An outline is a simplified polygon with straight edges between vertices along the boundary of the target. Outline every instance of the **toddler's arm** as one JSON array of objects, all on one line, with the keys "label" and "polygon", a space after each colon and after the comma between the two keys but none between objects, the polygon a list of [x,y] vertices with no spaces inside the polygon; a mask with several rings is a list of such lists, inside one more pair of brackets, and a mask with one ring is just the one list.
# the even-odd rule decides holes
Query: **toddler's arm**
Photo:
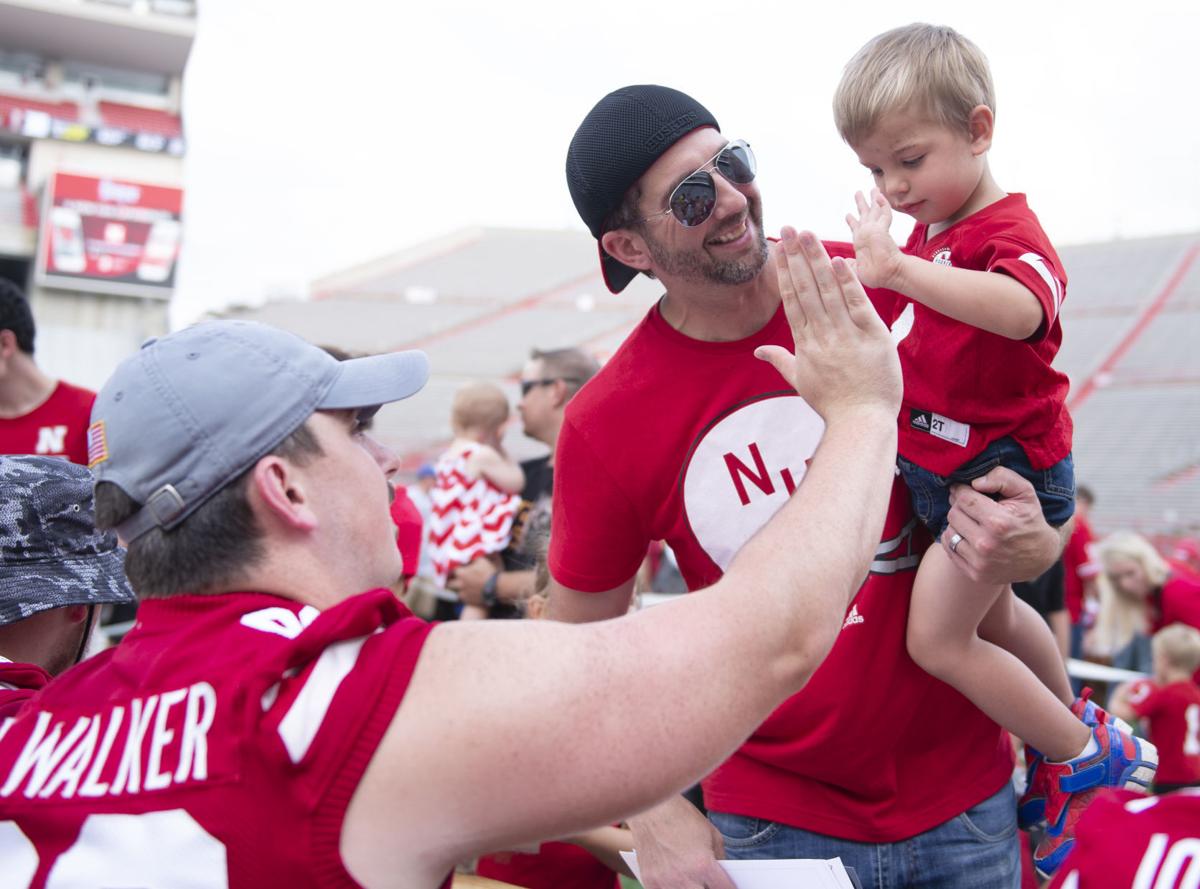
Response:
[{"label": "toddler's arm", "polygon": [[887,201],[877,189],[873,189],[869,203],[861,192],[856,193],[858,216],[848,213],[846,220],[852,232],[857,273],[863,285],[895,290],[942,314],[978,328],[1016,340],[1024,340],[1035,334],[1043,322],[1043,309],[1036,296],[1017,280],[1007,275],[942,266],[902,252],[888,233],[893,214]]},{"label": "toddler's arm", "polygon": [[510,493],[520,493],[526,483],[522,468],[488,445],[481,445],[468,461],[468,469],[474,474],[482,476],[497,488]]}]

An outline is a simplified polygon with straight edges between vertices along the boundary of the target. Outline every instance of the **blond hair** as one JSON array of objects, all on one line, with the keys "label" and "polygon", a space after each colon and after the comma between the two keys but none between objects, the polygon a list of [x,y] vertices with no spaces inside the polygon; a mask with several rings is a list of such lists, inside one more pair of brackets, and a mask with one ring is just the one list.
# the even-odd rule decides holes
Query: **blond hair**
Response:
[{"label": "blond hair", "polygon": [[1087,636],[1085,647],[1089,655],[1110,658],[1127,646],[1135,637],[1146,633],[1148,627],[1145,605],[1141,599],[1132,598],[1120,592],[1103,572],[1096,576],[1099,609],[1095,626]]},{"label": "blond hair", "polygon": [[451,422],[456,433],[469,429],[496,429],[509,418],[509,402],[503,391],[495,384],[484,382],[477,382],[464,385],[457,390],[452,403]]},{"label": "blond hair", "polygon": [[1169,565],[1146,538],[1136,532],[1120,531],[1112,534],[1102,540],[1098,547],[1099,557],[1107,571],[1115,560],[1129,560],[1138,563],[1145,573],[1152,588],[1160,588],[1164,583],[1169,573]]},{"label": "blond hair", "polygon": [[888,31],[875,37],[859,50],[846,66],[832,102],[836,124],[843,139],[852,146],[867,138],[887,113],[906,109],[927,115],[936,122],[969,133],[971,111],[982,104],[995,112],[994,90],[987,60],[978,47],[949,27],[924,24],[913,24]]},{"label": "blond hair", "polygon": [[1200,669],[1200,630],[1182,623],[1174,623],[1157,632],[1152,639],[1152,651],[1172,668],[1185,672],[1190,676]]}]

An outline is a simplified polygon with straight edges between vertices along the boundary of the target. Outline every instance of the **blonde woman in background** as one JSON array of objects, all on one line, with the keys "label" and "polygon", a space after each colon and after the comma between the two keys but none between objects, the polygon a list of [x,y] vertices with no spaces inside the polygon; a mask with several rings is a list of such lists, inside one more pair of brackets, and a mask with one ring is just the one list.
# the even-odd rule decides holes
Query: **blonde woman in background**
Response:
[{"label": "blonde woman in background", "polygon": [[[1107,604],[1103,586],[1101,590],[1101,613],[1098,620],[1096,636],[1103,640],[1104,636],[1098,632],[1106,620],[1106,611],[1113,611],[1109,619],[1118,624],[1131,622],[1133,617],[1123,614],[1136,608],[1141,611],[1142,626],[1126,647],[1114,653],[1113,664],[1147,672],[1152,668],[1148,636],[1169,624],[1177,622],[1200,628],[1200,579],[1175,571],[1144,536],[1133,532],[1125,531],[1112,534],[1101,542],[1099,552],[1103,570],[1101,577],[1110,583],[1114,592]],[[1125,651],[1130,645],[1136,646],[1132,652]]]}]

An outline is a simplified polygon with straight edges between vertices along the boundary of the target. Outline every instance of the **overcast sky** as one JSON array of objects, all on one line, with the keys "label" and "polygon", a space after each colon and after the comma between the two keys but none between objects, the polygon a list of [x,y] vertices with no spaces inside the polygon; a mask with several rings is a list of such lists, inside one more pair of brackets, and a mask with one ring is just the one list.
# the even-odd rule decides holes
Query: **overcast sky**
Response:
[{"label": "overcast sky", "polygon": [[[1197,96],[1200,17],[1195,3],[1138,2],[879,3],[869,0],[846,4],[608,0],[598,3],[456,2],[391,4],[376,0],[204,0],[184,88],[188,141],[185,245],[174,311],[176,325],[210,308],[305,293],[313,278],[464,227],[478,225],[582,229],[566,189],[563,171],[566,144],[583,116],[604,93],[629,83],[662,83],[691,93],[716,115],[726,135],[750,140],[758,156],[768,234],[788,223],[841,239],[855,189],[870,187],[869,177],[834,130],[829,103],[843,65],[860,45],[879,31],[917,20],[951,25],[979,44],[990,59],[997,92],[997,126],[990,164],[1002,189],[1024,192],[1056,244],[1200,231],[1200,119]],[[893,233],[902,238],[912,223],[898,218]]]}]

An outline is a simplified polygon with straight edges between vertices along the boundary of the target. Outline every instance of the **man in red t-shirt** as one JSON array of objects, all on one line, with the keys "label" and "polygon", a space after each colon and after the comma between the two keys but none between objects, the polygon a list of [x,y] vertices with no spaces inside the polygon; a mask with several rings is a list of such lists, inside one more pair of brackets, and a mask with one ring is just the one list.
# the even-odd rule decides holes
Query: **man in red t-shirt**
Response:
[{"label": "man in red t-shirt", "polygon": [[[125,361],[99,394],[90,433],[97,526],[114,529],[128,545],[125,570],[142,601],[136,625],[119,645],[62,674],[0,724],[0,857],[5,885],[46,888],[196,884],[232,888],[383,885],[422,889],[448,884],[451,865],[478,853],[572,835],[645,809],[697,779],[808,679],[830,647],[880,534],[894,460],[900,367],[886,329],[845,267],[837,273],[823,255],[790,255],[788,315],[803,352],[775,350],[765,357],[823,418],[827,430],[802,491],[763,529],[713,590],[615,621],[576,628],[546,621],[426,623],[410,615],[385,586],[401,571],[385,484],[399,460],[366,432],[377,405],[413,395],[429,376],[426,356],[410,351],[343,361],[283,331],[250,322],[211,321],[156,340]],[[693,676],[720,657],[754,673],[752,684],[731,671],[696,685]]]},{"label": "man in red t-shirt", "polygon": [[1074,527],[1063,553],[1065,602],[1071,623],[1070,657],[1082,657],[1082,643],[1084,632],[1089,626],[1098,602],[1095,579],[1100,570],[1098,558],[1094,551],[1094,535],[1090,526],[1089,515],[1094,502],[1094,495],[1088,487],[1079,484],[1076,491],[1076,506]]},{"label": "man in red t-shirt", "polygon": [[9,281],[0,278],[0,454],[32,454],[63,457],[81,465],[88,463],[87,429],[95,393],[49,377],[38,368],[34,360],[35,325],[29,305],[21,291]]},{"label": "man in red t-shirt", "polygon": [[1148,797],[1126,791],[1101,791],[1079,821],[1074,849],[1059,870],[1051,885],[1052,889],[1185,889],[1196,886],[1200,867],[1200,790],[1181,790],[1161,797]]},{"label": "man in red t-shirt", "polygon": [[1200,630],[1177,622],[1157,632],[1152,639],[1154,680],[1142,680],[1120,687],[1114,696],[1112,711],[1127,720],[1140,719],[1148,724],[1148,736],[1158,749],[1159,763],[1154,786],[1155,792],[1165,792],[1183,787],[1200,785],[1200,688],[1193,677],[1200,669]]},{"label": "man in red t-shirt", "polygon": [[96,531],[92,518],[92,477],[86,468],[56,458],[31,456],[0,456],[0,487],[4,492],[0,508],[0,718],[14,714],[25,700],[85,655],[98,608],[104,604],[132,603],[136,600],[122,570],[123,554],[114,534]]},{"label": "man in red t-shirt", "polygon": [[[627,609],[637,569],[651,540],[664,539],[674,551],[690,589],[719,579],[742,547],[794,492],[804,492],[810,457],[824,435],[820,418],[753,358],[756,348],[792,345],[770,259],[780,259],[781,245],[767,245],[750,146],[723,137],[712,114],[691,97],[662,86],[633,86],[610,93],[590,111],[573,138],[567,160],[568,185],[580,215],[598,241],[602,273],[615,293],[642,271],[660,280],[666,292],[596,377],[568,407],[559,443],[550,556],[550,616],[575,622],[613,617]],[[896,479],[871,572],[848,611],[832,653],[803,692],[788,701],[704,783],[705,801],[719,833],[680,798],[630,821],[647,887],[732,889],[713,857],[843,857],[869,888],[894,865],[888,886],[961,886],[968,873],[980,886],[1014,882],[1019,871],[1008,737],[962,697],[916,668],[905,651],[905,628],[913,574],[929,539],[916,525],[903,484]],[[966,541],[947,555],[971,577],[1001,582],[1036,577],[1056,559],[1062,543],[1042,519],[1033,490],[1011,473],[997,471],[958,493],[951,519]],[[723,659],[696,678],[698,686],[725,672],[739,672],[748,686],[758,680],[733,659]],[[871,294],[877,310],[891,318],[892,293]],[[835,257],[852,255],[848,244],[825,244]],[[803,249],[820,252],[818,241],[806,234]],[[1004,499],[997,504],[980,492],[999,492]]]}]

